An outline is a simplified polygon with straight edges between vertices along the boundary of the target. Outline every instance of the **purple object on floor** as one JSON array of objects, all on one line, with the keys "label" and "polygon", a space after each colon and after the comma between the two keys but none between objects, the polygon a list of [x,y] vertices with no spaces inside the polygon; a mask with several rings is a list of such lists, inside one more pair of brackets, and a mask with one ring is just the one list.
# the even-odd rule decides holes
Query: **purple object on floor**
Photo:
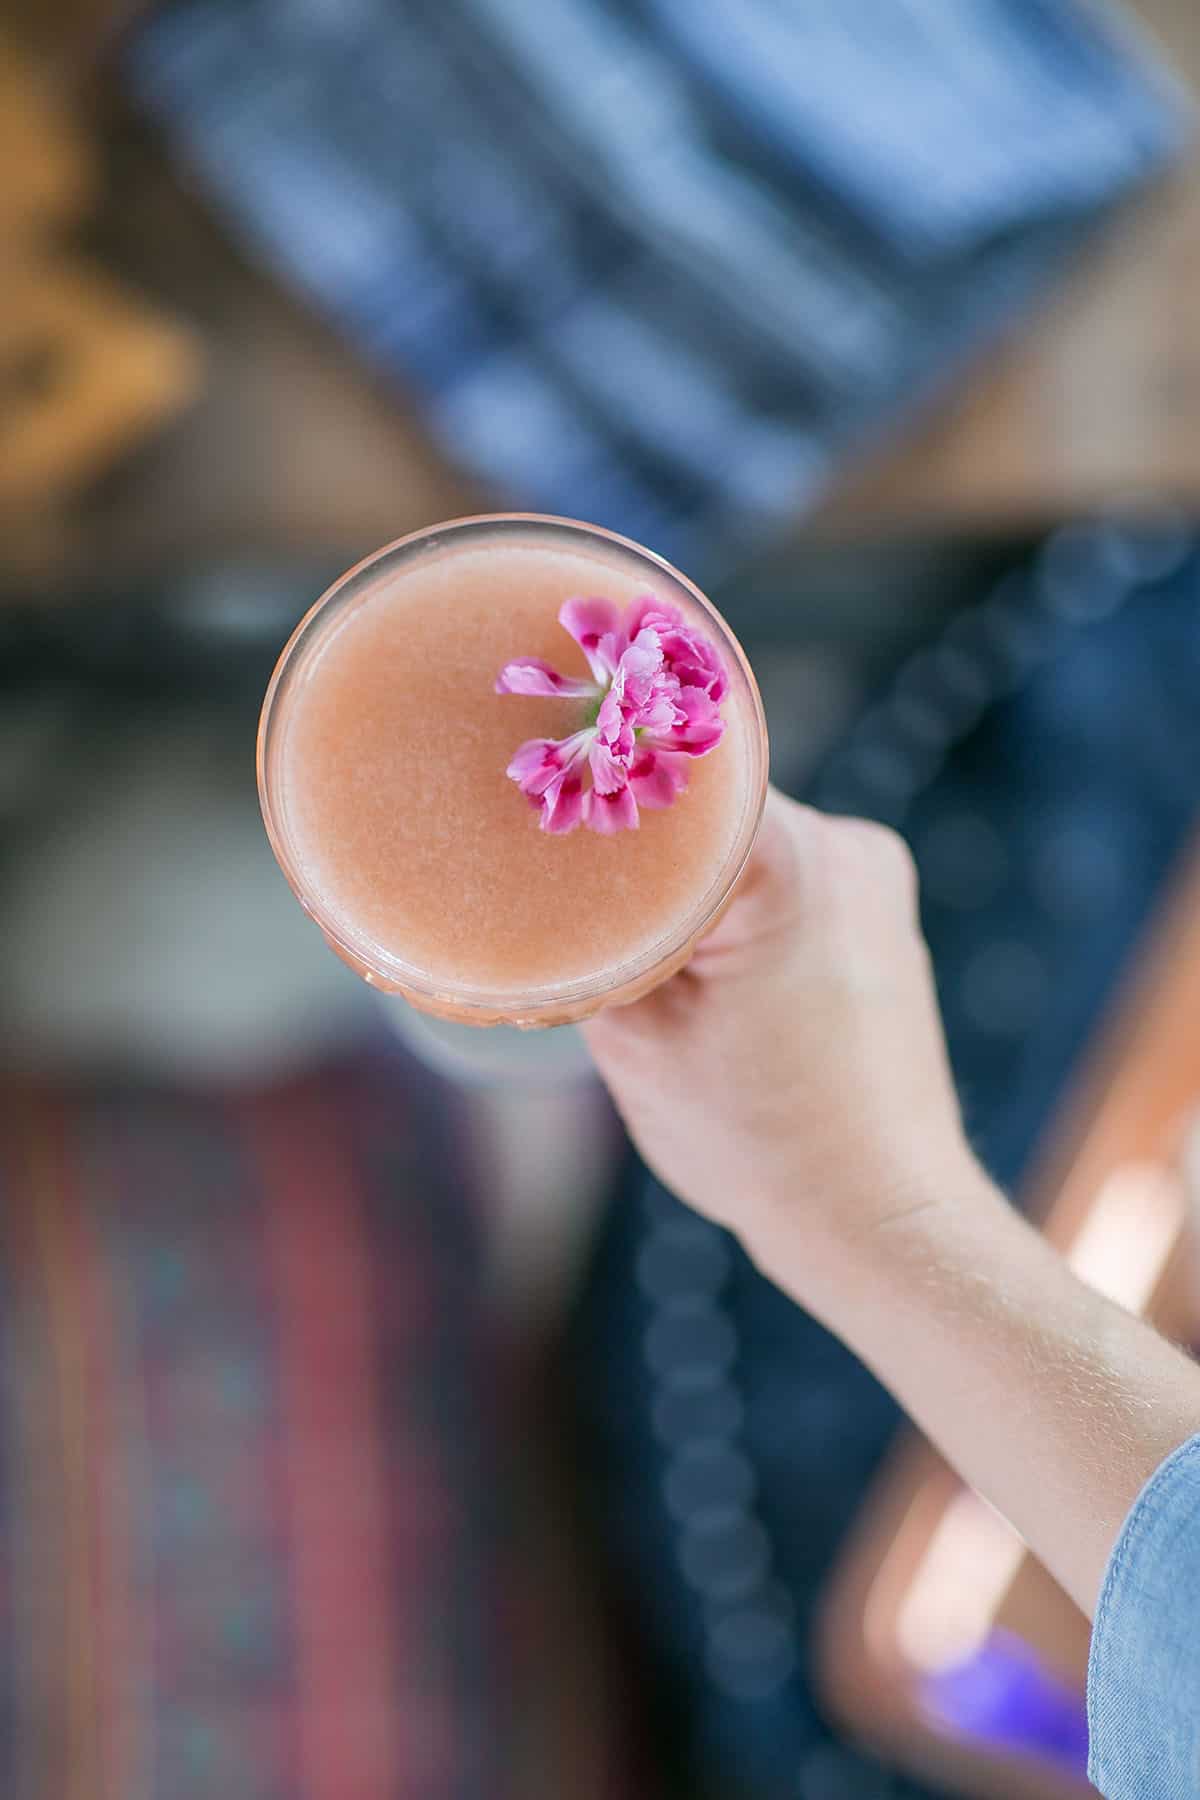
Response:
[{"label": "purple object on floor", "polygon": [[1049,1760],[1086,1782],[1088,1735],[1085,1694],[1049,1670],[1032,1649],[1011,1632],[993,1631],[980,1649],[964,1661],[923,1681],[920,1694],[927,1711],[937,1723],[950,1726],[959,1734],[1008,1750]]}]

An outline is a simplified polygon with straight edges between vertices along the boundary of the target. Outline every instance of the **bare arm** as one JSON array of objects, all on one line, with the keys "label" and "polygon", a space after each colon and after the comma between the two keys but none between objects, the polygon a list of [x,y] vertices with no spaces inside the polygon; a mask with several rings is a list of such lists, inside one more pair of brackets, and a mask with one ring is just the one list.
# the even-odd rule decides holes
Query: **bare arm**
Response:
[{"label": "bare arm", "polygon": [[[940,1195],[933,1205],[882,1231],[843,1263],[837,1294],[827,1293],[820,1314],[874,1371],[956,1468],[1007,1517],[1089,1616],[1116,1536],[1140,1488],[1170,1451],[1200,1428],[1200,1370],[1148,1327],[1082,1285],[1053,1250],[989,1188]],[[803,1241],[776,1232],[754,1250],[767,1274],[803,1303],[808,1292]]]},{"label": "bare arm", "polygon": [[1092,1612],[1109,1552],[1138,1490],[1172,1449],[1200,1428],[1200,1370],[1145,1326],[1087,1289],[993,1189],[964,1142],[924,947],[917,929],[912,863],[894,834],[860,822],[828,820],[773,795],[759,850],[742,892],[687,971],[633,1007],[603,1014],[588,1027],[593,1053],[642,1152],[675,1193],[737,1232],[762,1270],[846,1341],[879,1376],[964,1476],[1004,1513],[1081,1606]]}]

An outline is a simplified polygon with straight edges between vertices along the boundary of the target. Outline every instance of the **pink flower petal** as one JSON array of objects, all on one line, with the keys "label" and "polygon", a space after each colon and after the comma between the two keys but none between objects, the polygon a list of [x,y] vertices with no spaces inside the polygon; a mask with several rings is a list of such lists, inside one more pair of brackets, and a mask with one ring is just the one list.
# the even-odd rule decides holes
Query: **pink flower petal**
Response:
[{"label": "pink flower petal", "polygon": [[678,795],[686,789],[688,782],[687,757],[657,748],[640,748],[629,774],[629,785],[638,804],[652,810],[663,810],[670,807]]},{"label": "pink flower petal", "polygon": [[661,670],[664,661],[661,643],[658,633],[650,628],[643,628],[632,638],[621,660],[629,675],[648,680]]},{"label": "pink flower petal", "polygon": [[714,702],[719,704],[728,691],[728,679],[722,662],[714,646],[700,633],[681,623],[678,627],[661,631],[664,655],[667,665],[677,676],[682,686],[696,686],[705,691]]},{"label": "pink flower petal", "polygon": [[600,707],[597,718],[596,731],[599,739],[610,752],[627,763],[632,755],[635,738],[635,728],[628,710],[623,701],[619,675]]},{"label": "pink flower petal", "polygon": [[613,835],[625,829],[637,829],[639,825],[638,807],[630,788],[624,785],[613,794],[604,794],[593,787],[584,797],[584,822],[592,830],[603,835]]},{"label": "pink flower petal", "polygon": [[594,788],[599,792],[606,795],[614,793],[626,785],[629,774],[629,760],[632,754],[634,741],[631,729],[628,735],[628,745],[623,754],[614,751],[598,733],[589,753],[589,764]]},{"label": "pink flower petal", "polygon": [[660,599],[651,592],[637,597],[626,614],[625,627],[631,639],[635,637],[641,629],[648,625],[660,631],[683,625],[683,615],[675,606]]},{"label": "pink flower petal", "polygon": [[628,636],[623,630],[606,634],[600,641],[596,655],[604,663],[607,673],[601,678],[605,681],[610,680],[629,644]]},{"label": "pink flower petal", "polygon": [[719,706],[728,690],[728,679],[716,647],[673,606],[648,594],[639,597],[623,616],[608,599],[573,597],[560,608],[560,621],[584,651],[595,681],[566,677],[539,658],[518,659],[505,667],[496,683],[497,692],[599,700],[594,723],[563,739],[533,739],[519,746],[506,772],[540,813],[541,828],[553,834],[569,833],[582,824],[606,836],[639,826],[639,804],[655,810],[670,806],[688,784],[688,759],[707,754],[719,743],[725,728]]},{"label": "pink flower petal", "polygon": [[620,653],[620,647],[614,651],[613,642],[621,632],[621,615],[615,603],[603,597],[577,597],[568,598],[560,609],[558,617],[561,624],[582,648],[597,682],[605,683],[614,672]]},{"label": "pink flower petal", "polygon": [[671,659],[668,664],[682,687],[695,687],[706,693],[713,703],[719,705],[728,691],[728,682],[723,669],[713,668],[679,659]]},{"label": "pink flower petal", "polygon": [[618,700],[625,717],[638,727],[645,726],[647,712],[665,691],[673,690],[677,684],[665,670],[657,634],[645,629],[623,652],[614,675],[611,692]]},{"label": "pink flower petal", "polygon": [[693,758],[705,756],[717,747],[724,735],[724,721],[718,719],[707,731],[695,726],[673,733],[665,741],[670,748],[684,753]]},{"label": "pink flower petal", "polygon": [[660,639],[657,632],[649,628],[643,628],[630,641],[621,659],[628,680],[650,681],[663,672],[664,660]]},{"label": "pink flower petal", "polygon": [[518,748],[506,770],[506,775],[519,786],[524,793],[531,796],[540,795],[559,770],[553,755],[557,747],[554,740],[536,739],[527,741]]},{"label": "pink flower petal", "polygon": [[719,742],[726,727],[717,706],[703,690],[695,687],[680,687],[676,702],[683,719],[667,736],[666,743],[669,748],[683,751],[692,756],[699,756],[709,753]]},{"label": "pink flower petal", "polygon": [[670,687],[665,686],[651,696],[646,705],[639,710],[636,720],[637,729],[655,736],[663,736],[685,722],[685,717],[677,705],[677,688],[672,678]]},{"label": "pink flower petal", "polygon": [[601,691],[597,683],[589,680],[564,676],[544,660],[537,658],[525,658],[512,661],[503,668],[495,683],[495,692],[502,694],[512,694],[530,697],[554,697],[593,698]]},{"label": "pink flower petal", "polygon": [[583,821],[585,799],[590,797],[590,793],[585,796],[581,778],[573,772],[566,772],[555,779],[543,797],[540,828],[550,834],[563,835],[570,833]]},{"label": "pink flower petal", "polygon": [[529,796],[536,797],[545,793],[556,778],[566,773],[579,772],[587,756],[588,750],[595,734],[590,728],[560,740],[538,739],[528,741],[520,746],[505,773]]}]

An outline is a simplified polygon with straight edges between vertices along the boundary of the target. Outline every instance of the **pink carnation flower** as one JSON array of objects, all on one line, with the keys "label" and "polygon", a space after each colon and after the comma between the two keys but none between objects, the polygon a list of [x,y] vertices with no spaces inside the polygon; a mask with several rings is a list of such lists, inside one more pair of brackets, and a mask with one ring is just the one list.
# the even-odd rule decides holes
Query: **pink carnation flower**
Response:
[{"label": "pink carnation flower", "polygon": [[585,653],[592,679],[565,677],[541,659],[525,658],[508,663],[497,678],[496,692],[530,696],[551,696],[589,702],[590,721],[563,739],[532,739],[520,746],[506,772],[539,811],[542,830],[566,834],[581,824],[606,835],[639,826],[639,807],[666,809],[687,786],[688,759],[708,754],[719,742],[725,726],[719,708],[729,689],[726,674],[713,643],[687,623],[676,607],[645,594],[624,614],[607,598],[572,598],[563,603],[558,620]]}]

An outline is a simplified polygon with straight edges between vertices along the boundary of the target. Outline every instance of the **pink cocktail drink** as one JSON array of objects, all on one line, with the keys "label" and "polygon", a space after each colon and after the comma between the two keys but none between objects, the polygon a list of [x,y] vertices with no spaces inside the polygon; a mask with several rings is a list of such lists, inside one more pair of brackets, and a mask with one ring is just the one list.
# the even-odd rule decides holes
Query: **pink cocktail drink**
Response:
[{"label": "pink cocktail drink", "polygon": [[[294,890],[341,956],[369,981],[441,1016],[476,1023],[554,1024],[647,989],[680,966],[722,907],[752,847],[765,793],[767,755],[761,703],[745,657],[714,608],[670,566],[613,534],[559,520],[499,515],[434,527],[387,548],[342,578],[304,619],[281,658],[265,702],[259,742],[259,788],[273,848]],[[620,631],[603,648],[583,635],[592,614],[647,626],[614,675]],[[543,773],[528,745],[566,740],[579,749],[551,750]],[[586,602],[576,638],[559,615],[571,600]],[[508,668],[510,691],[497,692],[497,676]],[[602,745],[595,741],[609,717],[617,721]],[[704,725],[720,719],[712,748]],[[707,657],[700,675],[686,664]]]}]

